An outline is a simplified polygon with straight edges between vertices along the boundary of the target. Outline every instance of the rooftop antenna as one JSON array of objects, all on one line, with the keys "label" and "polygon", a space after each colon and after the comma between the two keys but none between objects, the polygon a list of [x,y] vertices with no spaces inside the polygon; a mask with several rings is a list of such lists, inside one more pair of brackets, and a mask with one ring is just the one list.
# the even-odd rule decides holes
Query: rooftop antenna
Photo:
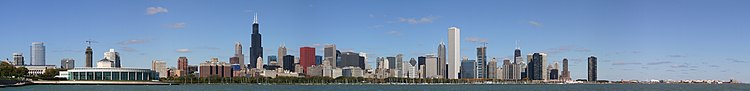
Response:
[{"label": "rooftop antenna", "polygon": [[520,49],[520,47],[518,43],[518,40],[515,41],[516,47],[516,49]]},{"label": "rooftop antenna", "polygon": [[257,19],[258,21],[257,14],[256,12],[254,18],[253,23],[257,24],[258,23]]}]

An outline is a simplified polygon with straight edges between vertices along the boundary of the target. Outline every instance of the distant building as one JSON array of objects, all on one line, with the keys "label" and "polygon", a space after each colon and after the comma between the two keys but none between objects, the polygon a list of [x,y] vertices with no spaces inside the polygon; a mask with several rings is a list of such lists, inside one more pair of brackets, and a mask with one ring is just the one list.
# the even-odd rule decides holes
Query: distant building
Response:
[{"label": "distant building", "polygon": [[159,77],[161,78],[165,78],[169,76],[168,74],[168,70],[166,64],[166,62],[165,61],[157,60],[153,60],[152,63],[152,70],[153,70],[157,72]]},{"label": "distant building", "polygon": [[331,62],[329,62],[331,66],[337,66],[338,58],[337,52],[336,45],[332,44],[327,44],[329,45],[325,45],[324,52],[324,60],[328,60]]},{"label": "distant building", "polygon": [[60,66],[61,64],[61,68],[66,69],[70,69],[75,68],[75,60],[74,60],[71,58],[64,58],[66,59],[62,59],[60,63],[61,63]]},{"label": "distant building", "polygon": [[24,58],[22,54],[23,53],[13,53],[13,57],[14,61],[13,60],[12,65],[19,66],[24,65]]},{"label": "distant building", "polygon": [[443,64],[438,64],[438,57],[434,57],[433,55],[428,55],[425,57],[425,61],[424,70],[426,72],[423,72],[425,76],[423,77],[426,78],[442,78],[445,76],[440,75],[441,72],[439,68],[440,68],[445,65]]},{"label": "distant building", "polygon": [[364,57],[359,55],[358,53],[352,52],[345,52],[340,55],[341,59],[340,62],[337,67],[341,67],[340,68],[352,66],[353,67],[359,67],[361,69],[365,69],[365,66]]},{"label": "distant building", "polygon": [[345,77],[364,77],[364,73],[363,69],[359,68],[361,67],[356,67],[348,66],[350,67],[346,67],[342,68],[342,76]]},{"label": "distant building", "polygon": [[104,58],[114,62],[112,67],[119,67],[117,68],[121,67],[120,62],[120,57],[118,52],[117,52],[113,49],[109,49],[109,51],[104,53]]},{"label": "distant building", "polygon": [[588,57],[588,81],[596,81],[597,79],[597,57],[596,57],[592,55],[593,56]]},{"label": "distant building", "polygon": [[30,65],[46,65],[46,63],[45,59],[46,59],[45,55],[46,55],[45,51],[45,47],[43,42],[33,42],[31,48],[31,61]]},{"label": "distant building", "polygon": [[311,66],[315,64],[315,48],[311,47],[301,47],[300,50],[300,56],[299,63],[302,67],[302,73],[306,73],[308,71],[306,71],[307,69],[306,68]]},{"label": "distant building", "polygon": [[475,72],[477,67],[476,68],[477,64],[476,66],[476,60],[468,60],[468,58],[464,58],[464,59],[461,63],[461,69],[459,78],[476,78],[477,73]]},{"label": "distant building", "polygon": [[529,62],[527,66],[527,70],[526,73],[529,80],[546,80],[549,78],[549,74],[545,68],[546,64],[547,56],[545,53],[532,53],[534,54],[529,54],[528,57]]},{"label": "distant building", "polygon": [[288,70],[292,72],[296,72],[294,67],[296,66],[294,64],[295,56],[291,55],[287,55],[283,57],[283,61],[282,63],[284,64],[281,64],[283,69]]},{"label": "distant building", "polygon": [[[262,43],[261,35],[259,32],[259,25],[257,21],[258,20],[257,13],[256,16],[255,15],[254,20],[252,26],[251,43],[250,52],[250,56],[249,58],[251,59],[255,59],[263,57],[263,51],[264,51],[261,43]],[[258,61],[252,60],[250,62],[250,64],[253,64],[250,68],[259,68],[254,64],[259,64],[255,62],[257,62]]]},{"label": "distant building", "polygon": [[240,59],[239,61],[240,57],[235,57],[237,56],[233,57],[230,57],[229,59],[229,63],[232,64],[239,64],[237,65],[242,64],[244,63],[240,63]]},{"label": "distant building", "polygon": [[278,66],[279,61],[278,63],[279,58],[278,60],[279,57],[274,55],[269,56],[266,58],[268,58],[267,65],[272,66]]},{"label": "distant building", "polygon": [[93,67],[93,51],[90,46],[90,41],[86,41],[89,42],[89,46],[86,48],[85,55],[86,55],[85,58],[86,56],[85,61],[85,66],[83,67],[89,67],[89,68]]},{"label": "distant building", "polygon": [[178,60],[178,66],[177,70],[181,71],[183,71],[178,73],[181,73],[177,75],[179,76],[186,75],[190,73],[192,73],[192,71],[188,71],[188,58],[183,56],[184,57],[179,57]]},{"label": "distant building", "polygon": [[101,59],[103,60],[97,61],[97,68],[112,68],[114,64],[114,61],[113,61],[106,59]]},{"label": "distant building", "polygon": [[497,60],[496,58],[492,58],[487,64],[487,76],[486,78],[494,79],[498,79],[497,70],[498,69],[497,64]]},{"label": "distant building", "polygon": [[437,75],[441,76],[443,76],[439,78],[446,78],[448,77],[447,73],[447,69],[446,60],[447,60],[446,55],[446,47],[444,43],[444,42],[441,41],[438,47],[438,52],[437,59],[436,64],[437,62],[437,71],[438,71]]},{"label": "distant building", "polygon": [[244,59],[245,57],[242,50],[242,46],[240,42],[236,42],[235,47],[235,53],[234,57],[236,62],[234,63],[231,62],[233,60],[230,60],[231,65],[232,64],[237,64],[241,65],[240,68],[241,69],[246,69],[246,67],[244,65],[245,61]]},{"label": "distant building", "polygon": [[568,60],[567,58],[563,58],[562,63],[563,61],[562,65],[563,65],[561,74],[559,79],[563,80],[564,81],[570,81],[572,80],[570,76],[570,71],[568,69]]},{"label": "distant building", "polygon": [[456,79],[460,78],[458,76],[460,72],[460,68],[463,68],[458,64],[461,64],[460,53],[460,40],[461,42],[460,35],[460,29],[456,27],[450,27],[448,30],[448,54],[447,58],[448,64],[448,79]]},{"label": "distant building", "polygon": [[285,62],[287,61],[284,61],[286,57],[284,56],[287,56],[287,50],[285,46],[283,45],[285,44],[281,44],[279,48],[278,49],[278,55],[276,56],[278,56],[277,60],[278,58],[277,65],[280,66],[281,68],[285,68],[288,66],[285,66]]},{"label": "distant building", "polygon": [[233,76],[232,73],[231,65],[225,62],[219,62],[218,58],[212,58],[212,60],[211,61],[207,61],[203,63],[201,63],[199,69],[200,77],[231,77]]},{"label": "distant building", "polygon": [[323,57],[319,55],[316,55],[315,58],[315,64],[313,65],[322,65]]},{"label": "distant building", "polygon": [[26,73],[29,75],[40,75],[46,72],[48,68],[49,69],[54,69],[57,67],[54,65],[23,65],[19,66],[15,66],[18,68],[19,67],[23,67],[27,68],[28,72]]},{"label": "distant building", "polygon": [[477,51],[477,60],[476,65],[477,63],[476,74],[477,72],[476,78],[489,78],[487,73],[489,72],[489,71],[487,67],[487,58],[486,53],[487,47],[485,46],[480,46],[479,48],[478,46],[476,53]]}]

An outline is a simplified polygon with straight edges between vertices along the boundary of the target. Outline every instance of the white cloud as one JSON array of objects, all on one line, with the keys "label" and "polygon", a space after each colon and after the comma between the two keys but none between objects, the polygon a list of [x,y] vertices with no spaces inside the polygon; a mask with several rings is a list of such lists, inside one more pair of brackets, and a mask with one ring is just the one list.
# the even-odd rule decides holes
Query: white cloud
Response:
[{"label": "white cloud", "polygon": [[149,42],[147,41],[149,40],[141,39],[130,39],[132,40],[128,40],[120,42],[117,44],[124,45],[137,44],[141,44]]},{"label": "white cloud", "polygon": [[146,8],[146,14],[149,15],[154,15],[160,13],[166,13],[169,11],[165,8],[161,7],[150,7]]},{"label": "white cloud", "polygon": [[399,18],[399,22],[406,22],[412,24],[416,24],[431,23],[439,18],[435,16],[425,16],[427,17],[415,18],[405,18],[401,17]]},{"label": "white cloud", "polygon": [[167,28],[176,29],[181,29],[185,27],[186,23],[182,22],[177,22],[179,23],[175,23],[166,25]]},{"label": "white cloud", "polygon": [[488,39],[484,38],[473,37],[469,37],[465,39],[467,40],[466,41],[478,43],[485,43],[489,40]]},{"label": "white cloud", "polygon": [[137,52],[137,50],[133,48],[129,47],[121,47],[122,50],[128,52]]},{"label": "white cloud", "polygon": [[176,52],[181,53],[188,53],[193,52],[191,50],[187,49],[182,48],[184,49],[177,49]]},{"label": "white cloud", "polygon": [[529,24],[535,27],[539,27],[543,26],[543,24],[537,21],[528,21],[528,25]]},{"label": "white cloud", "polygon": [[388,34],[397,36],[402,34],[400,33],[402,32],[397,31],[393,30],[395,31],[390,31],[386,33]]}]

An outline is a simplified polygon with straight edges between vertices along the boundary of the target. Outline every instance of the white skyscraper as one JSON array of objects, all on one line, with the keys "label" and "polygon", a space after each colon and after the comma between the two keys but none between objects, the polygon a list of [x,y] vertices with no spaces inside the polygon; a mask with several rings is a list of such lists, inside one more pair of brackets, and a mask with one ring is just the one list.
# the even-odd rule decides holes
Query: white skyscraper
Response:
[{"label": "white skyscraper", "polygon": [[157,72],[159,77],[167,77],[168,75],[167,70],[166,63],[165,61],[157,60],[153,60],[152,63],[152,70],[156,71]]},{"label": "white skyscraper", "polygon": [[459,58],[460,56],[460,29],[456,27],[451,27],[447,30],[449,31],[448,34],[448,55],[447,59],[448,63],[448,78],[451,79],[458,79],[458,74],[460,70],[460,65],[461,59]]},{"label": "white skyscraper", "polygon": [[113,65],[113,67],[121,67],[120,64],[119,53],[114,50],[116,49],[109,49],[109,51],[104,53],[104,57],[106,58],[103,58],[114,62]]},{"label": "white skyscraper", "polygon": [[46,65],[45,56],[45,47],[43,42],[33,42],[31,48],[31,64],[29,65]]}]

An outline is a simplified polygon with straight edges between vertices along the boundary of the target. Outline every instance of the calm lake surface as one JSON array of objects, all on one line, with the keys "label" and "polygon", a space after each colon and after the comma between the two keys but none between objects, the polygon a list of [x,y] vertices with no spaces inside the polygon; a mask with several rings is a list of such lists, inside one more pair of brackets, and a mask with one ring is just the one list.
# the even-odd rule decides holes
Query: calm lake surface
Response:
[{"label": "calm lake surface", "polygon": [[649,91],[750,91],[750,84],[555,84],[521,85],[378,85],[374,84],[368,85],[268,85],[246,84],[185,84],[183,85],[33,85],[18,87],[14,87],[0,88],[0,91],[517,91],[521,90],[526,91],[590,91]]}]

